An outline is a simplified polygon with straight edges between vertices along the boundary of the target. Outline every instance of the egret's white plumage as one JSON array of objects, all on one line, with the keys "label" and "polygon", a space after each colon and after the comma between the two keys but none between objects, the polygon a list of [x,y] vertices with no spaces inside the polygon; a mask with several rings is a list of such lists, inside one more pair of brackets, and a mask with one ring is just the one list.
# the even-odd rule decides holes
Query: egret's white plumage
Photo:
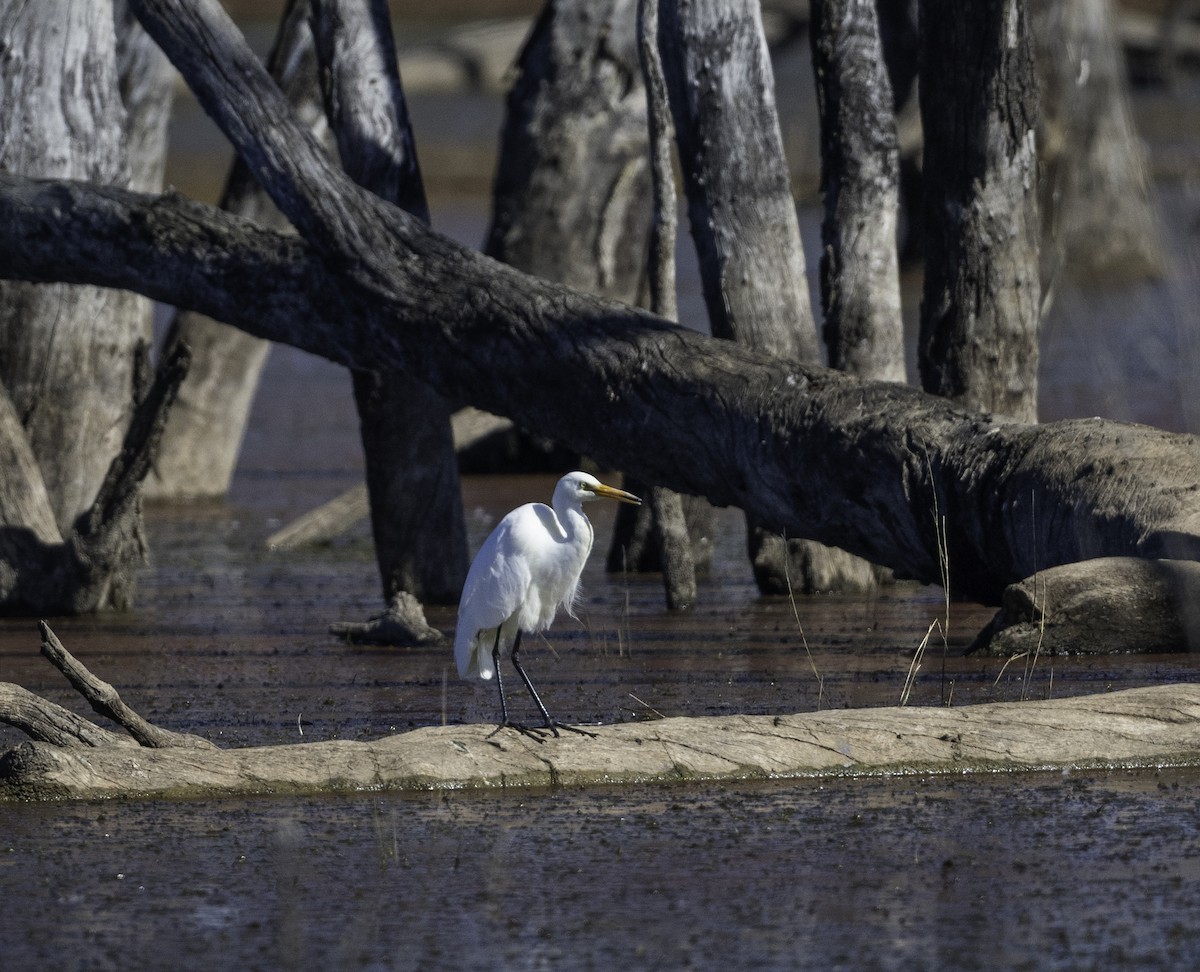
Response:
[{"label": "egret's white plumage", "polygon": [[[498,674],[496,667],[501,649],[511,646],[514,665],[536,701],[551,731],[554,725],[516,658],[521,632],[540,632],[550,627],[560,606],[572,616],[580,577],[593,543],[593,529],[581,507],[584,502],[604,496],[635,504],[641,501],[630,493],[606,485],[587,473],[576,471],[561,478],[555,489],[551,506],[531,502],[512,511],[499,522],[472,562],[460,601],[455,642],[455,658],[460,676],[490,679]],[[502,710],[507,725],[507,710],[501,683],[500,687]]]}]

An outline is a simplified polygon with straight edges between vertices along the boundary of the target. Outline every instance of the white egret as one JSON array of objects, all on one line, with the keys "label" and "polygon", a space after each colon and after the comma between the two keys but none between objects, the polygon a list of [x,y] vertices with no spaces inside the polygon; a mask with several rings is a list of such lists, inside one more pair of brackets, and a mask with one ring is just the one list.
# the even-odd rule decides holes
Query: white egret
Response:
[{"label": "white egret", "polygon": [[640,506],[641,500],[633,494],[604,484],[587,473],[576,471],[561,477],[555,489],[551,506],[534,502],[514,509],[496,525],[471,564],[460,601],[455,642],[456,661],[460,677],[496,678],[500,694],[502,720],[498,729],[508,727],[537,738],[536,731],[510,720],[499,668],[501,647],[511,645],[510,658],[545,721],[544,729],[558,737],[558,729],[585,732],[552,719],[518,659],[522,632],[539,632],[550,628],[560,605],[572,616],[580,578],[593,543],[593,530],[581,504],[604,496]]}]

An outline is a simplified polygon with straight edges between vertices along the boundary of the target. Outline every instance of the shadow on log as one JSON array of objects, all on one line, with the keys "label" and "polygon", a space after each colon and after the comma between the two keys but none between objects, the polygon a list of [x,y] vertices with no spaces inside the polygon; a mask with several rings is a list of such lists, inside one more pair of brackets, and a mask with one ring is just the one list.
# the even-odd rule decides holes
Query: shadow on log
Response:
[{"label": "shadow on log", "polygon": [[537,742],[511,732],[492,735],[491,725],[427,727],[369,742],[339,740],[282,746],[221,750],[198,738],[152,728],[121,703],[115,692],[73,660],[43,623],[43,650],[56,666],[75,670],[73,682],[96,708],[128,728],[138,724],[138,743],[99,728],[15,686],[0,683],[0,720],[16,725],[34,738],[0,755],[0,800],[151,798],[479,787],[585,786],[597,784],[734,780],[923,772],[949,773],[1178,764],[1200,763],[1200,684],[1159,686],[1063,700],[988,704],[955,708],[886,708],[829,711],[794,715],[681,718],[595,727],[596,738],[569,736]]}]

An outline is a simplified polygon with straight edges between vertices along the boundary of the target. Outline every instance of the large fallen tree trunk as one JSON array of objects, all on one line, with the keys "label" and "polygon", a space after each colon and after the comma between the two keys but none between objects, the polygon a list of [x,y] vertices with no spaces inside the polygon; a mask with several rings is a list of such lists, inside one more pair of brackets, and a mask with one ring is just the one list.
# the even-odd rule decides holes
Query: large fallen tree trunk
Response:
[{"label": "large fallen tree trunk", "polygon": [[137,2],[140,14],[304,238],[287,237],[173,195],[151,198],[110,188],[0,176],[0,274],[23,279],[86,282],[121,287],[204,312],[270,340],[283,341],[352,367],[409,370],[448,396],[461,398],[648,481],[745,509],[774,530],[843,547],[906,576],[937,581],[947,558],[950,584],[957,592],[995,602],[1005,586],[1053,565],[1104,556],[1200,558],[1200,439],[1093,419],[1036,426],[1000,423],[904,386],[863,381],[705,337],[640,311],[532,278],[462,248],[348,181],[298,124],[232,25],[211,4]]},{"label": "large fallen tree trunk", "polygon": [[0,754],[0,800],[185,796],[480,787],[506,787],[726,780],[923,772],[950,773],[1177,764],[1194,765],[1200,758],[1200,685],[1161,686],[1062,700],[968,706],[839,710],[794,715],[676,718],[593,728],[595,738],[570,735],[538,742],[511,731],[492,736],[493,726],[467,725],[423,728],[369,742],[335,741],[227,750],[210,747],[203,739],[150,726],[119,699],[119,695],[76,662],[43,624],[43,652],[66,674],[97,710],[119,722],[137,741],[107,731],[14,685],[0,683],[0,719],[19,726],[35,738]]}]

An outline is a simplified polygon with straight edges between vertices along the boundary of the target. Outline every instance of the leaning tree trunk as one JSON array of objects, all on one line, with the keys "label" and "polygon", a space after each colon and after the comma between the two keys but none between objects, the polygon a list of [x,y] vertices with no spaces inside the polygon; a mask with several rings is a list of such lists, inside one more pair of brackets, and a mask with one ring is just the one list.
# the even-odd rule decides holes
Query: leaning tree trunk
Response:
[{"label": "leaning tree trunk", "polygon": [[1114,4],[1109,0],[1031,0],[1031,12],[1042,108],[1042,161],[1046,167],[1043,200],[1047,215],[1043,232],[1043,276],[1052,280],[1059,272],[1112,285],[1162,274],[1165,260],[1162,237],[1150,191],[1146,153],[1134,125],[1124,57],[1116,35]]},{"label": "leaning tree trunk", "polygon": [[[271,345],[240,330],[191,311],[177,311],[165,341],[167,349],[181,343],[192,349],[193,363],[172,412],[160,455],[146,484],[146,496],[163,499],[216,498],[227,494],[238,459],[258,382]],[[317,75],[307,0],[289,0],[268,61],[268,70],[284,92],[293,111],[321,138],[327,137],[327,125]],[[240,157],[235,157],[220,202],[222,208],[263,225],[287,229],[289,225],[255,181]]]},{"label": "leaning tree trunk", "polygon": [[813,0],[811,34],[821,130],[821,181],[825,212],[822,228],[821,286],[825,340],[830,366],[862,377],[902,382],[906,380],[897,245],[899,194],[899,152],[892,92],[885,67],[874,0]]},{"label": "leaning tree trunk", "polygon": [[[421,601],[456,602],[467,572],[467,546],[457,462],[450,422],[451,408],[444,398],[416,377],[398,383],[393,375],[358,368],[352,373],[365,456],[372,525],[385,600],[390,606],[404,604],[415,642],[427,640],[431,632],[420,609],[413,610],[406,593]],[[355,181],[428,224],[429,214],[398,70],[387,5],[377,0],[365,4],[333,0],[313,0],[314,24],[326,104],[344,167]]]},{"label": "leaning tree trunk", "polygon": [[[813,363],[819,359],[799,230],[774,99],[774,82],[757,0],[706,0],[685,4],[674,0],[663,5],[659,41],[675,124],[692,233],[700,260],[703,288],[713,335],[780,357]],[[785,539],[748,516],[748,547],[758,587],[765,593],[871,587],[876,579],[872,567],[837,551]]]},{"label": "leaning tree trunk", "polygon": [[[109,466],[120,449],[132,406],[135,346],[149,338],[145,320],[136,313],[140,298],[130,294],[88,287],[0,284],[0,384],[5,388],[34,455],[59,531],[67,533],[94,499]],[[113,11],[110,2],[81,4],[62,0],[0,6],[0,169],[41,177],[85,179],[101,185],[126,185],[129,179],[123,130],[124,115],[118,92]]]},{"label": "leaning tree trunk", "polygon": [[919,359],[923,388],[966,405],[1026,421],[1036,421],[1039,305],[1037,158],[1036,154],[1037,94],[1024,0],[923,0],[921,13],[920,101],[925,143],[924,164],[925,203],[923,225],[925,264]]},{"label": "leaning tree trunk", "polygon": [[[59,278],[126,288],[210,313],[271,340],[281,340],[346,365],[421,374],[435,388],[559,438],[600,461],[722,505],[739,505],[776,530],[841,545],[904,576],[936,581],[947,563],[954,592],[995,601],[1006,585],[1053,565],[1113,555],[1200,560],[1200,439],[1142,427],[1089,419],[1043,426],[998,423],[906,386],[862,380],[715,340],[631,308],[521,274],[451,242],[349,181],[296,121],[228,18],[207,0],[133,0],[142,19],[302,235],[298,238],[269,231],[176,196],[153,199],[120,190],[0,174],[0,274],[36,280]],[[528,378],[518,387],[495,376],[518,367]]]}]

